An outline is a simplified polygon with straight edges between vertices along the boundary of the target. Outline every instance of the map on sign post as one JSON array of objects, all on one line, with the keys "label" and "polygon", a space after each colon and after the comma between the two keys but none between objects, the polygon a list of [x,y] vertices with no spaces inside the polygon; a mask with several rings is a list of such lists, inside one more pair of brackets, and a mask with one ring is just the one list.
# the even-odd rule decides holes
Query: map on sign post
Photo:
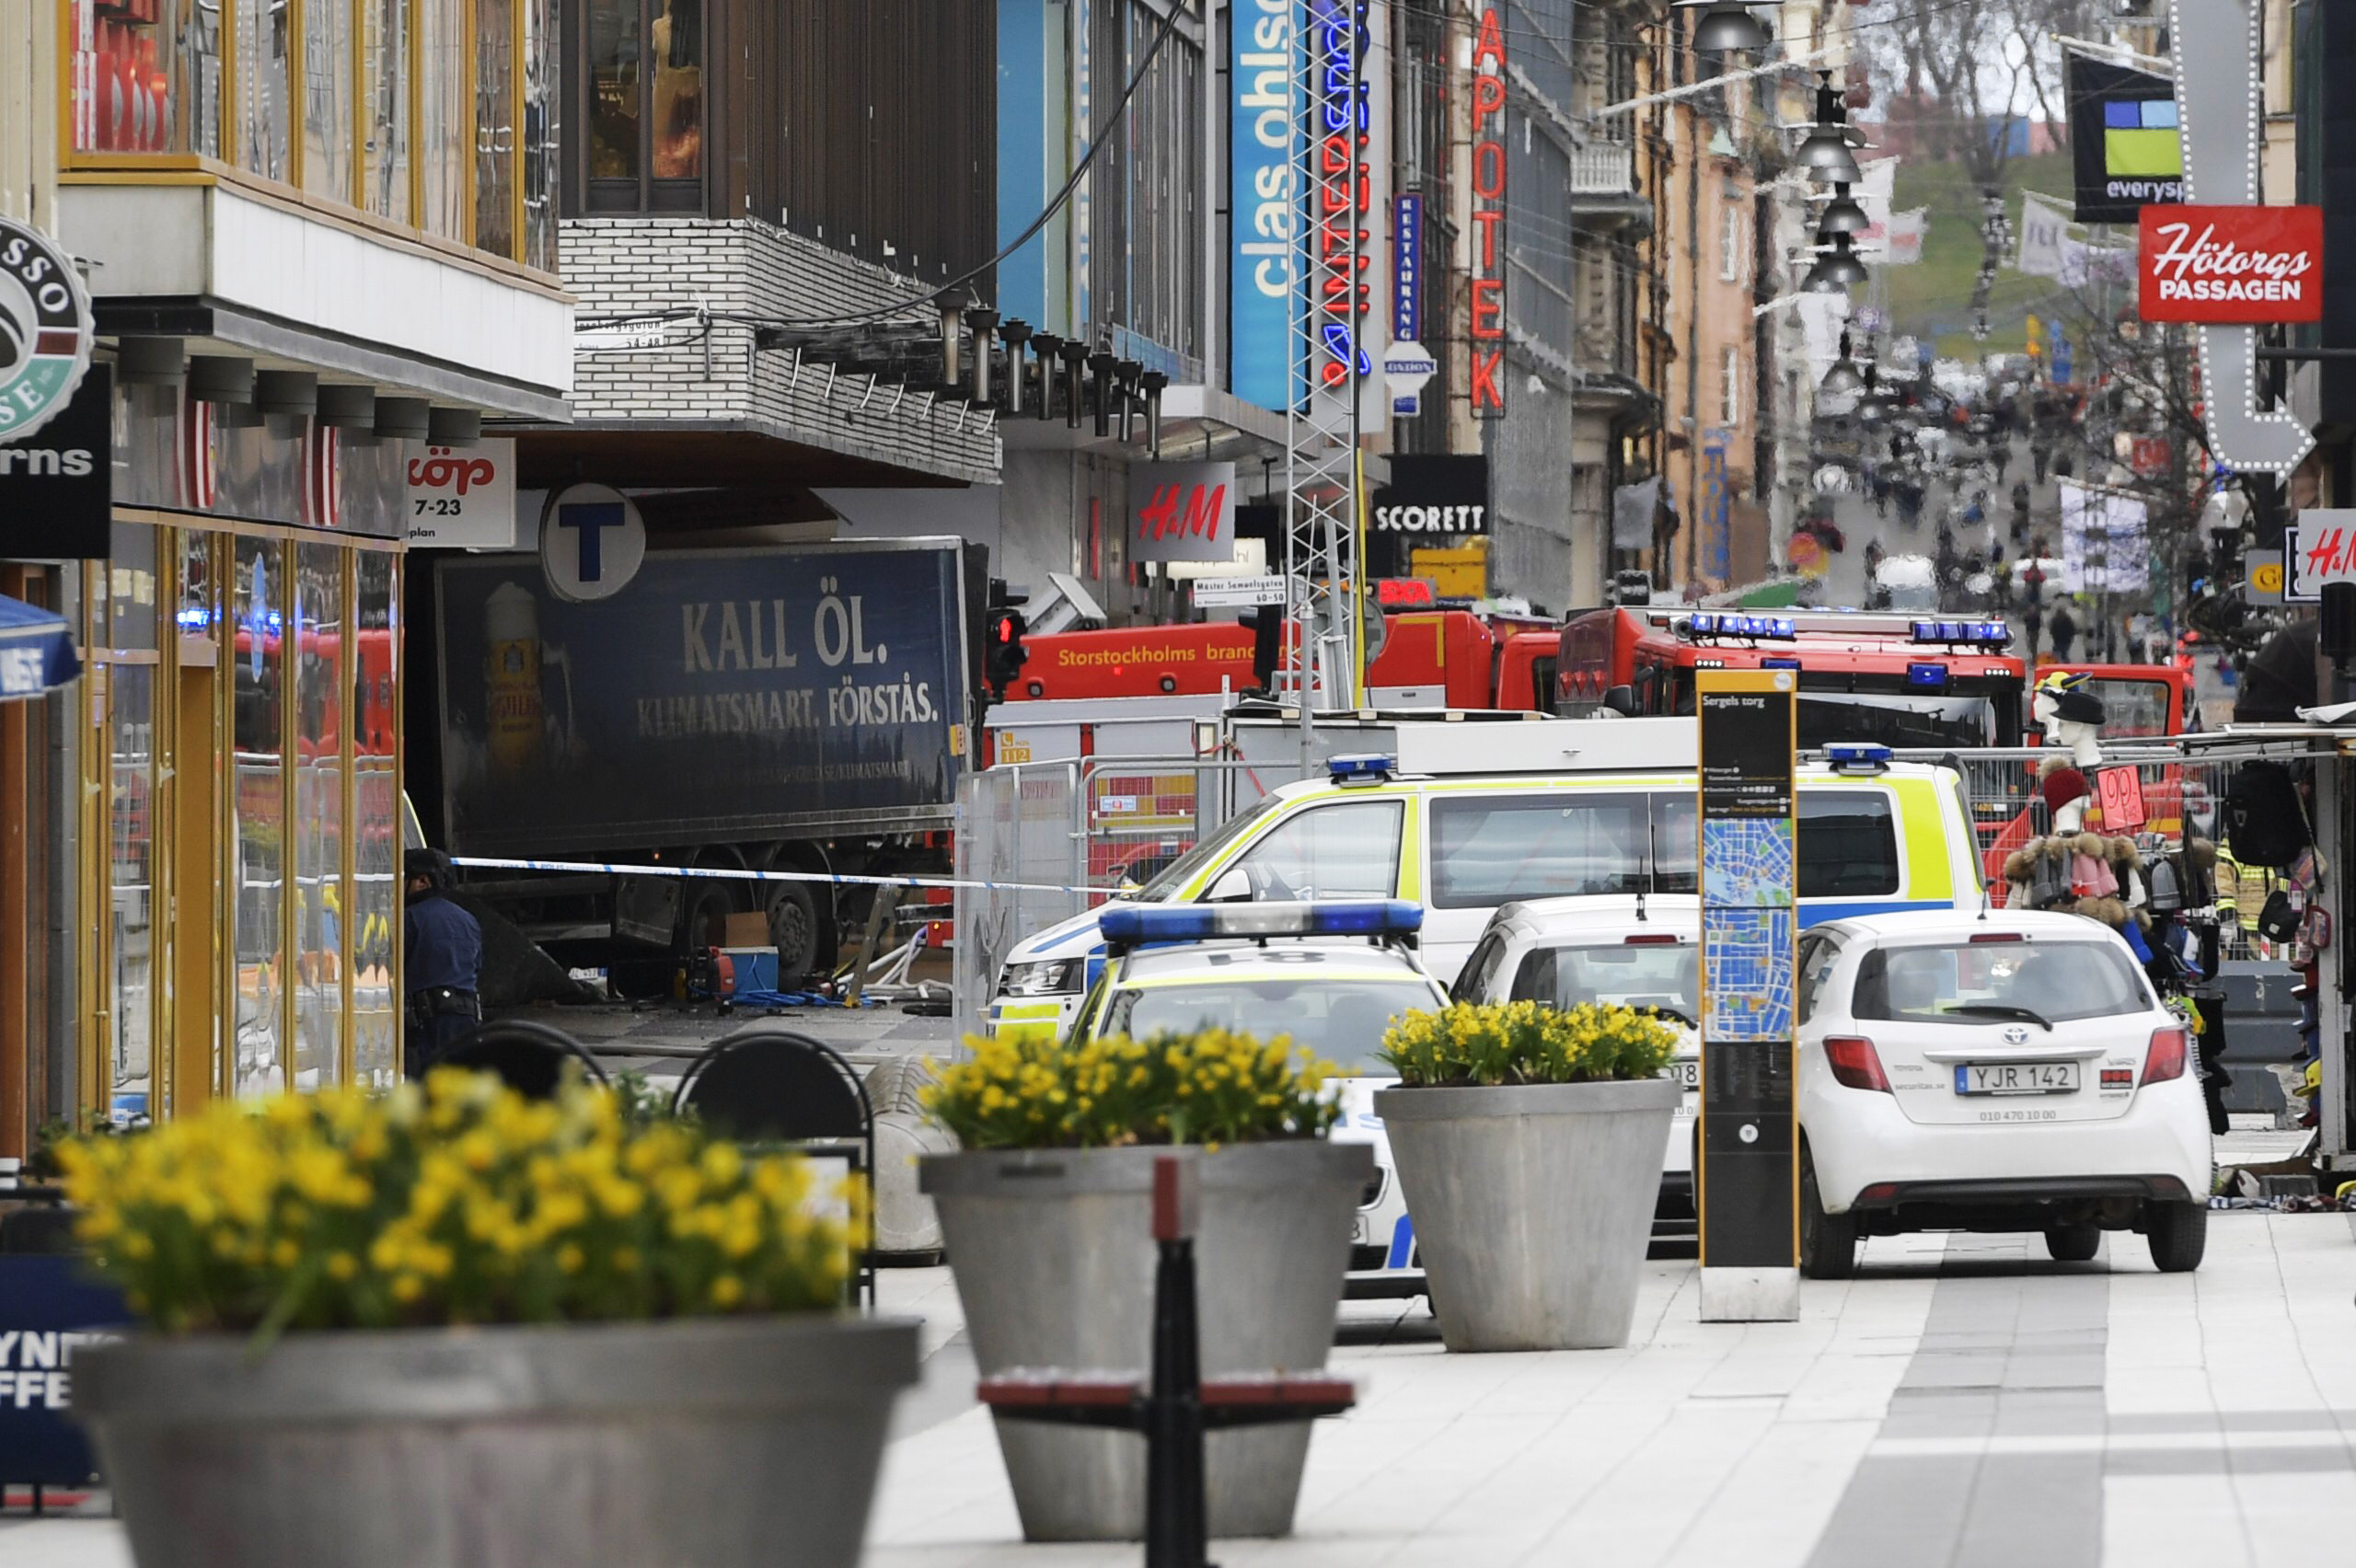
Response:
[{"label": "map on sign post", "polygon": [[1701,1309],[1704,1320],[1779,1320],[1796,1317],[1796,680],[1790,671],[1698,671],[1702,1010],[1701,1119],[1696,1175],[1702,1273]]}]

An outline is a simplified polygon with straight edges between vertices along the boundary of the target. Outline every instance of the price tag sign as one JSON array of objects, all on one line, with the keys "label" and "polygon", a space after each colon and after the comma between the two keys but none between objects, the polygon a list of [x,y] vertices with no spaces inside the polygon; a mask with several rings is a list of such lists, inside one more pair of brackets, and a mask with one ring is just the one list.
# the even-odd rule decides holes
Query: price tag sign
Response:
[{"label": "price tag sign", "polygon": [[2098,771],[2097,781],[2104,831],[2115,835],[2135,832],[2145,824],[2145,810],[2139,770],[2132,767],[2118,767]]}]

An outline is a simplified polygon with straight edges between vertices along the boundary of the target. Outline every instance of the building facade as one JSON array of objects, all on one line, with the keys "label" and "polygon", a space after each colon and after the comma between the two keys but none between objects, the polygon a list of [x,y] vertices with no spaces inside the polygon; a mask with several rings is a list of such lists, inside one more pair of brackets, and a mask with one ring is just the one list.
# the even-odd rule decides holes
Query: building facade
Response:
[{"label": "building facade", "polygon": [[61,553],[58,518],[12,509],[0,547],[10,590],[68,614],[86,665],[75,686],[0,720],[0,781],[28,831],[0,864],[0,902],[30,939],[0,979],[0,1147],[15,1153],[44,1121],[170,1115],[216,1096],[390,1078],[398,1070],[403,573],[411,461],[479,441],[483,421],[562,419],[571,385],[570,302],[556,276],[555,131],[560,104],[555,9],[538,0],[316,0],[289,13],[250,5],[114,10],[75,0],[61,35],[37,38],[31,114],[0,103],[10,202],[73,258],[88,296],[98,362],[76,394],[98,416],[110,478],[98,543]]}]

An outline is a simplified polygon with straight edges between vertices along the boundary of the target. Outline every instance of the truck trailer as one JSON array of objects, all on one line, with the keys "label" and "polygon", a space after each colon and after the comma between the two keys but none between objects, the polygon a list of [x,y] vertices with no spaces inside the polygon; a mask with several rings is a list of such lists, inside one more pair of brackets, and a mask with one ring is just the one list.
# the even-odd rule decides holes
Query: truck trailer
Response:
[{"label": "truck trailer", "polygon": [[669,867],[791,871],[807,877],[945,873],[959,780],[971,763],[977,638],[987,592],[986,552],[955,537],[649,552],[633,578],[608,597],[583,602],[553,592],[535,555],[445,557],[422,571],[409,605],[428,667],[411,671],[409,775],[428,837],[462,859],[593,862],[661,869],[595,875],[468,867],[465,887],[565,963],[609,964],[618,985],[650,982],[712,938],[723,917],[761,915],[784,987],[832,967],[839,940],[863,917],[872,890],[815,880],[756,882],[678,877]]}]

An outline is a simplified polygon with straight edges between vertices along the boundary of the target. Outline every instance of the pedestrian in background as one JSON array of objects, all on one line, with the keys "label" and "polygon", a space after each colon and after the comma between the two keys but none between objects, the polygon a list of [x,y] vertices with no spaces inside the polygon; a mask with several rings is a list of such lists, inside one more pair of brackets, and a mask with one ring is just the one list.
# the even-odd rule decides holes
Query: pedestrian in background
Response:
[{"label": "pedestrian in background", "polygon": [[2050,622],[2051,642],[2057,661],[2068,663],[2080,628],[2069,613],[2066,602],[2055,604]]},{"label": "pedestrian in background", "polygon": [[410,849],[405,855],[404,971],[407,1026],[406,1077],[422,1079],[449,1045],[474,1031],[480,1022],[479,975],[482,941],[479,921],[447,896],[452,873],[448,858],[435,849]]}]

